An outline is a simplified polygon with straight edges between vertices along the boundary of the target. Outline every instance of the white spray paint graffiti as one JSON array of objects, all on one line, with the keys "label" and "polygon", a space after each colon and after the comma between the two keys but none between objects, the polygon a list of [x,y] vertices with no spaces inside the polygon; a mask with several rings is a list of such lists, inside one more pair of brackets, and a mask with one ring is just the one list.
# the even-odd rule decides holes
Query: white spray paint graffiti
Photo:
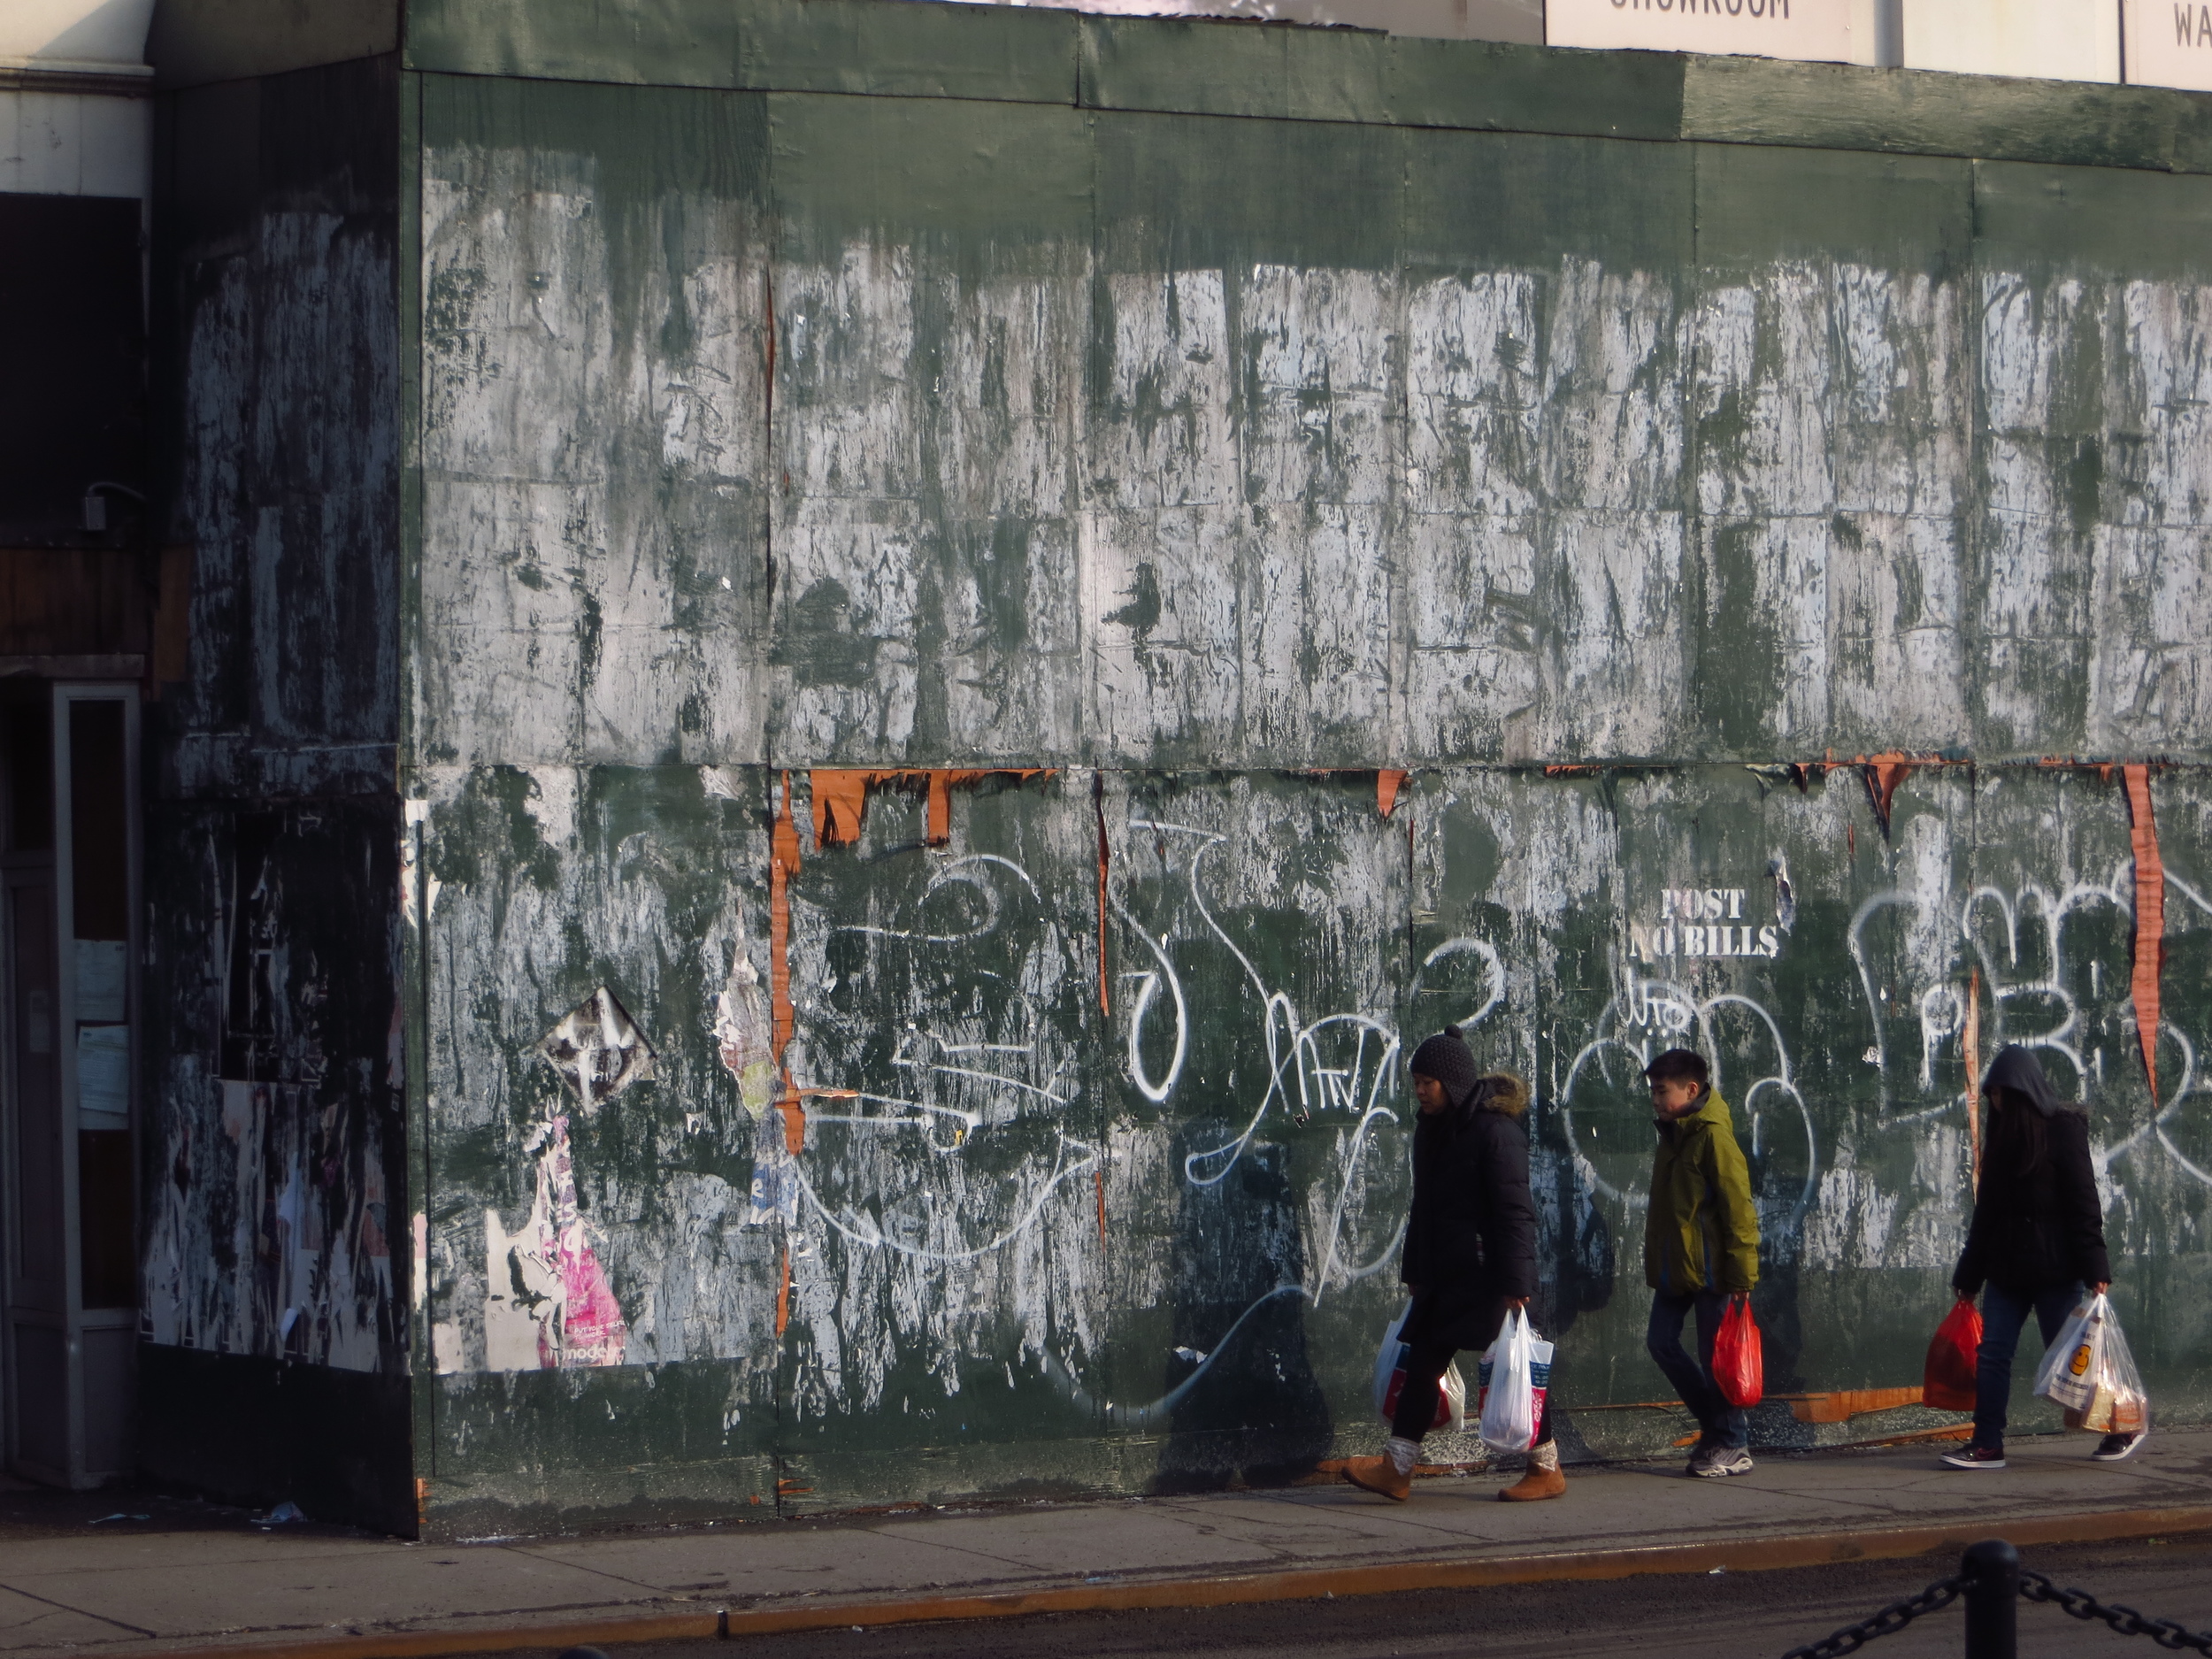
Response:
[{"label": "white spray paint graffiti", "polygon": [[1721,1041],[1717,1028],[1722,1015],[1733,1009],[1746,1011],[1766,1038],[1771,1070],[1756,1072],[1736,1102],[1745,1119],[1754,1156],[1763,1151],[1765,1096],[1771,1094],[1793,1105],[1806,1138],[1806,1173],[1801,1189],[1785,1211],[1786,1226],[1800,1223],[1814,1195],[1817,1163],[1816,1134],[1811,1113],[1793,1079],[1788,1044],[1773,1016],[1755,999],[1733,992],[1702,997],[1678,982],[1638,977],[1624,958],[1619,992],[1598,1018],[1600,1034],[1582,1045],[1568,1065],[1558,1096],[1558,1108],[1580,1175],[1591,1189],[1634,1209],[1643,1206],[1645,1194],[1609,1181],[1585,1153],[1574,1117],[1574,1098],[1588,1066],[1611,1050],[1629,1061],[1631,1079],[1640,1079],[1644,1068],[1663,1048],[1693,1047],[1709,1058],[1716,1090],[1725,1097],[1730,1091],[1729,1058],[1743,1052],[1742,1046]]},{"label": "white spray paint graffiti", "polygon": [[[1111,1418],[1132,1426],[1164,1422],[1208,1376],[1248,1321],[1271,1303],[1292,1296],[1318,1308],[1332,1286],[1348,1286],[1385,1271],[1395,1257],[1402,1220],[1363,1257],[1347,1257],[1346,1228],[1380,1133],[1404,1124],[1386,1096],[1398,1094],[1401,1041],[1394,1021],[1343,1010],[1304,1020],[1287,989],[1271,985],[1248,954],[1221,924],[1207,898],[1207,856],[1231,844],[1225,833],[1194,826],[1133,816],[1128,829],[1161,848],[1164,872],[1187,897],[1207,933],[1233,956],[1258,1006],[1264,1073],[1242,1129],[1228,1141],[1185,1155],[1184,1181],[1197,1189],[1219,1186],[1245,1156],[1272,1112],[1300,1126],[1321,1116],[1352,1119],[1336,1150],[1334,1191],[1325,1199],[1326,1228],[1303,1282],[1277,1285],[1243,1308],[1206,1349],[1181,1355],[1193,1368],[1175,1386],[1146,1405],[1108,1403]],[[1192,1006],[1164,934],[1156,937],[1131,912],[1122,895],[1110,888],[1107,902],[1115,917],[1143,942],[1156,966],[1124,974],[1138,988],[1126,1017],[1124,1065],[1132,1083],[1148,1102],[1167,1104],[1177,1091],[1187,1056]],[[1503,979],[1495,951],[1486,941],[1468,938],[1448,941],[1430,953],[1424,968],[1454,956],[1474,956],[1487,969],[1488,994],[1463,1023],[1471,1027],[1502,1002]],[[1144,1056],[1148,1025],[1171,1008],[1174,1023],[1171,1057],[1160,1078],[1150,1077]]]},{"label": "white spray paint graffiti", "polygon": [[[1862,928],[1878,910],[1893,906],[1932,910],[1958,952],[1975,970],[1991,1010],[1983,1059],[2003,1043],[2016,1043],[2065,1063],[2052,1070],[2062,1095],[2086,1101],[2105,1082],[2114,1040],[2121,1040],[2120,1064],[2137,1064],[2133,1009],[2123,1001],[2108,1016],[2110,1030],[2091,1029],[2069,973],[2102,987],[2106,964],[2068,950],[2067,924],[2102,907],[2132,927],[2132,869],[2122,864],[2100,879],[2075,877],[2049,885],[2031,881],[2011,889],[1982,883],[1955,902],[1948,894],[1894,890],[1869,897],[1853,918],[1849,944],[1876,1038],[1872,1051],[1881,1067],[1886,1101],[1893,1095],[1879,994],[1861,940]],[[2191,1100],[2212,1092],[2196,1075],[2197,1041],[2170,1016],[2171,1003],[2160,1020],[2159,1038],[2178,1048],[2183,1064],[2149,1119],[2100,1147],[2102,1164],[2154,1142],[2190,1177],[2212,1187],[2212,1175],[2185,1156],[2173,1140],[2172,1127]],[[1932,1066],[1947,1047],[1955,1054],[1965,1022],[1969,984],[1947,959],[1933,968],[1944,977],[1913,997],[1922,1037],[1917,1085],[1924,1098],[1934,1088]],[[1895,1112],[1891,1121],[1901,1125],[1955,1113],[1963,1103],[1961,1096]],[[2211,917],[2212,904],[2187,880],[2167,871],[2166,887]],[[2022,972],[2023,931],[2032,929],[2044,971]],[[2115,988],[2124,984],[2124,974],[2114,974]]]},{"label": "white spray paint graffiti", "polygon": [[[889,1066],[915,1086],[894,1094],[850,1085],[866,1079],[818,1079],[799,1087],[808,1127],[832,1126],[869,1135],[918,1132],[933,1154],[951,1156],[989,1125],[1013,1124],[1041,1103],[1056,1115],[1074,1102],[1075,1078],[1071,1058],[1051,1064],[1042,1059],[1041,1010],[1033,1005],[1025,1011],[1032,1039],[1022,1042],[995,1041],[950,1010],[941,1030],[910,1019],[895,1034]],[[926,1243],[895,1235],[854,1203],[826,1201],[800,1160],[788,1156],[780,1137],[769,1150],[774,1212],[788,1222],[796,1219],[786,1190],[847,1240],[870,1249],[883,1249],[938,1265],[972,1259],[1001,1248],[1033,1225],[1059,1187],[1096,1167],[1096,1148],[1062,1129],[1056,1130],[1056,1152],[1048,1171],[1019,1186],[1014,1196],[1015,1219],[981,1236]],[[918,914],[946,889],[956,888],[974,899],[974,918],[967,927],[950,929],[833,923],[826,934],[853,934],[924,947],[973,942],[999,932],[1002,920],[1002,879],[1018,882],[1032,901],[1042,902],[1037,885],[1022,864],[997,854],[972,854],[938,861],[911,908]],[[954,1100],[929,1098],[931,1082],[953,1079]]]},{"label": "white spray paint graffiti", "polygon": [[[816,864],[826,885],[794,888],[789,931],[795,1030],[787,1055],[791,1097],[756,1139],[754,1224],[775,1227],[787,1248],[798,1413],[872,1408],[883,1402],[893,1374],[918,1363],[935,1374],[948,1400],[961,1388],[964,1363],[979,1343],[1016,1343],[1024,1354],[1064,1365],[1087,1345],[1088,1205],[1073,1201],[1103,1168],[1077,1065],[1080,957],[1024,858],[991,851],[936,852],[902,845],[886,890],[847,886],[867,866]],[[804,1130],[795,1150],[784,1132],[795,1123]]]}]

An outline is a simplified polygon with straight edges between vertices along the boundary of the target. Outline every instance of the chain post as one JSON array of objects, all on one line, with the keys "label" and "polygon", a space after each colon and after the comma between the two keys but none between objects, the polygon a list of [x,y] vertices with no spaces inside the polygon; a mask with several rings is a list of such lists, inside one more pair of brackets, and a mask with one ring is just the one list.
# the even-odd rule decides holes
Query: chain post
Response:
[{"label": "chain post", "polygon": [[2020,1565],[2017,1549],[2005,1540],[1988,1540],[1971,1546],[1962,1555],[1961,1570],[1966,1605],[1964,1659],[2016,1659]]}]

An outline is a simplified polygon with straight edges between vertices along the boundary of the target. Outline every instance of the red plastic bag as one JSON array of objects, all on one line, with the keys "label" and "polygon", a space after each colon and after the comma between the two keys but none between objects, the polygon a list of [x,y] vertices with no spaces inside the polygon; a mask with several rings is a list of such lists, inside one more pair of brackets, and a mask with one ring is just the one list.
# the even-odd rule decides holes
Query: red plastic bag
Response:
[{"label": "red plastic bag", "polygon": [[1971,1302],[1958,1301],[1939,1327],[1928,1348],[1924,1374],[1923,1404],[1935,1409],[1970,1412],[1977,1408],[1978,1352],[1984,1331],[1980,1313]]},{"label": "red plastic bag", "polygon": [[1752,1315],[1748,1295],[1731,1297],[1716,1343],[1713,1358],[1714,1381],[1731,1407],[1747,1408],[1758,1405],[1763,1397],[1763,1371],[1762,1338]]}]

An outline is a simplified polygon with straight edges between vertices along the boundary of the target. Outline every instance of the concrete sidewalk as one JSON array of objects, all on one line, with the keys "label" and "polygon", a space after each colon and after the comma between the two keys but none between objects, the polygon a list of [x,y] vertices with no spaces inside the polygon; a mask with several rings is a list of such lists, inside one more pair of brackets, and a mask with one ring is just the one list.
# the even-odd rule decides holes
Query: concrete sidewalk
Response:
[{"label": "concrete sidewalk", "polygon": [[1947,1550],[1993,1533],[2041,1543],[2212,1530],[2212,1430],[2161,1432],[2130,1463],[2093,1464],[2086,1436],[2017,1442],[2005,1472],[1952,1472],[1929,1446],[1764,1457],[1748,1478],[1689,1481],[1676,1461],[1573,1473],[1565,1499],[1529,1507],[1493,1502],[1506,1473],[1424,1479],[1397,1505],[1337,1484],[1188,1497],[989,1506],[830,1521],[746,1522],[669,1532],[436,1546],[288,1529],[174,1531],[118,1521],[77,1536],[0,1541],[0,1647],[12,1659],[89,1649],[118,1655],[247,1647],[263,1659],[288,1649],[329,1658],[480,1651],[1104,1607],[1187,1606],[1429,1586],[1768,1567]]}]

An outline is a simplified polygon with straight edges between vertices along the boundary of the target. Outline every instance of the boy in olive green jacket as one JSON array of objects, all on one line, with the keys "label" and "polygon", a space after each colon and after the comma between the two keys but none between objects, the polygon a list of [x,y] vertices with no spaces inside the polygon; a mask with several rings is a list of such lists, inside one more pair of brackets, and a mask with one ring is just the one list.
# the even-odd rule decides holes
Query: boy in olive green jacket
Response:
[{"label": "boy in olive green jacket", "polygon": [[[1654,1297],[1647,1339],[1647,1351],[1699,1421],[1701,1433],[1686,1472],[1712,1479],[1750,1472],[1747,1412],[1728,1403],[1711,1378],[1715,1344],[1730,1297],[1748,1295],[1758,1277],[1759,1228],[1745,1158],[1735,1139],[1727,1106],[1711,1088],[1707,1062],[1694,1051],[1678,1048],[1663,1053],[1646,1068],[1659,1136],[1645,1231],[1646,1272]],[[1684,1322],[1695,1310],[1701,1354],[1694,1361],[1681,1346]]]}]

